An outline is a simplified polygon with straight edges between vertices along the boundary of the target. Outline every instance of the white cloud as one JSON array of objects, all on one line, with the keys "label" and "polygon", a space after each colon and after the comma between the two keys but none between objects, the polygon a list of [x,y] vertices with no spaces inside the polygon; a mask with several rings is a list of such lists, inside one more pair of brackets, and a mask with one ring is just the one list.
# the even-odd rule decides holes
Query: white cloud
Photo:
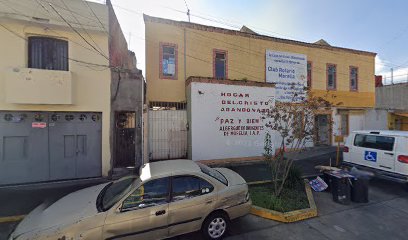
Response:
[{"label": "white cloud", "polygon": [[[391,84],[391,82],[395,83],[408,82],[408,67],[397,68],[399,67],[397,66],[394,67],[393,74],[391,72],[391,63],[389,64],[385,63],[388,61],[382,59],[377,55],[375,59],[375,71],[376,75],[382,75],[383,77],[383,83],[386,84]],[[393,80],[391,80],[391,75],[393,75]]]},{"label": "white cloud", "polygon": [[379,55],[376,55],[375,60],[375,74],[378,75],[383,75],[385,68],[385,64],[383,60],[381,59]]}]

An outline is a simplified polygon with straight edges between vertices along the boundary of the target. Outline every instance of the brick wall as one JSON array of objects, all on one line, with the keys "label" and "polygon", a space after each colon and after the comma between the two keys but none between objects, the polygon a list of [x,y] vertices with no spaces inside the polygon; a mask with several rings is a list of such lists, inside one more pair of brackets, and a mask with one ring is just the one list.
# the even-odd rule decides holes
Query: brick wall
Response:
[{"label": "brick wall", "polygon": [[136,69],[136,58],[134,53],[128,50],[128,45],[125,38],[117,18],[110,0],[108,0],[106,3],[108,7],[109,15],[109,49],[110,65],[114,67],[122,67],[128,69]]}]

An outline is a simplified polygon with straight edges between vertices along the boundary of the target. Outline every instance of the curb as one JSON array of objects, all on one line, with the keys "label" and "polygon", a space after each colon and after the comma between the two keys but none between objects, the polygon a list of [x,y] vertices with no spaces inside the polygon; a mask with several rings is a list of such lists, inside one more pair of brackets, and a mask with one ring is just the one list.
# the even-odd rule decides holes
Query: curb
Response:
[{"label": "curb", "polygon": [[0,217],[0,223],[18,222],[19,221],[23,219],[26,215],[16,215],[16,216]]},{"label": "curb", "polygon": [[[284,213],[255,206],[251,206],[251,214],[264,218],[281,222],[288,223],[295,222],[318,216],[317,209],[313,196],[311,189],[307,180],[305,178],[305,189],[309,204],[309,208],[292,211]],[[257,184],[256,182],[248,184]]]}]

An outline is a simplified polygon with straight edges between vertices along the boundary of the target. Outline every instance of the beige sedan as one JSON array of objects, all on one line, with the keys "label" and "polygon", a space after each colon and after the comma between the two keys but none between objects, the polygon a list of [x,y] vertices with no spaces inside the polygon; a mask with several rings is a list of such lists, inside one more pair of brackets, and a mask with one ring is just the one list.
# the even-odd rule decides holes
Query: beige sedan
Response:
[{"label": "beige sedan", "polygon": [[32,211],[17,227],[9,239],[50,239],[54,240],[89,239],[161,239],[200,230],[207,239],[221,239],[227,232],[230,220],[248,214],[251,206],[247,184],[243,178],[231,170],[223,168],[213,169],[189,160],[171,160],[146,164],[140,171],[140,177],[126,177],[116,181],[88,188],[72,193],[53,203],[41,205]]}]

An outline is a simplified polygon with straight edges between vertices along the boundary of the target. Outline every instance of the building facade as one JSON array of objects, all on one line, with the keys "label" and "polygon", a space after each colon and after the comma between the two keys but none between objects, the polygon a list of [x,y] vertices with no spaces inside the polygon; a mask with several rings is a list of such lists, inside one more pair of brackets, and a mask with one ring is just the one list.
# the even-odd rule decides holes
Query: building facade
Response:
[{"label": "building facade", "polygon": [[[119,31],[112,27],[116,21],[111,4],[100,4],[78,0],[70,1],[39,1],[23,0],[16,2],[1,2],[0,25],[0,53],[0,113],[0,185],[108,176],[113,166],[111,143],[111,79],[115,72],[124,69],[129,69],[131,60],[122,34],[112,37],[111,31]],[[116,28],[121,28],[117,23]]]},{"label": "building facade", "polygon": [[[308,43],[265,36],[257,34],[244,28],[240,31],[231,30],[186,22],[181,22],[153,17],[145,15],[146,53],[146,80],[148,85],[147,98],[151,109],[160,109],[160,105],[174,105],[188,102],[186,96],[186,80],[191,76],[207,77],[221,80],[227,79],[246,81],[279,83],[278,79],[270,79],[268,53],[283,53],[295,59],[304,61],[302,69],[305,73],[302,77],[314,95],[324,97],[328,94],[331,96],[329,100],[336,106],[329,110],[323,110],[316,115],[316,123],[319,128],[319,144],[334,144],[334,135],[347,135],[351,130],[363,129],[364,117],[366,110],[375,107],[375,83],[374,79],[375,65],[375,53],[331,46],[323,40],[313,43]],[[329,128],[328,121],[333,121],[333,127]],[[285,70],[288,77],[292,70]]]},{"label": "building facade", "polygon": [[399,130],[408,131],[408,83],[398,83],[396,84],[380,86],[376,88],[376,110],[384,112],[388,116],[386,120],[381,122],[387,122],[387,129],[392,130]]}]

